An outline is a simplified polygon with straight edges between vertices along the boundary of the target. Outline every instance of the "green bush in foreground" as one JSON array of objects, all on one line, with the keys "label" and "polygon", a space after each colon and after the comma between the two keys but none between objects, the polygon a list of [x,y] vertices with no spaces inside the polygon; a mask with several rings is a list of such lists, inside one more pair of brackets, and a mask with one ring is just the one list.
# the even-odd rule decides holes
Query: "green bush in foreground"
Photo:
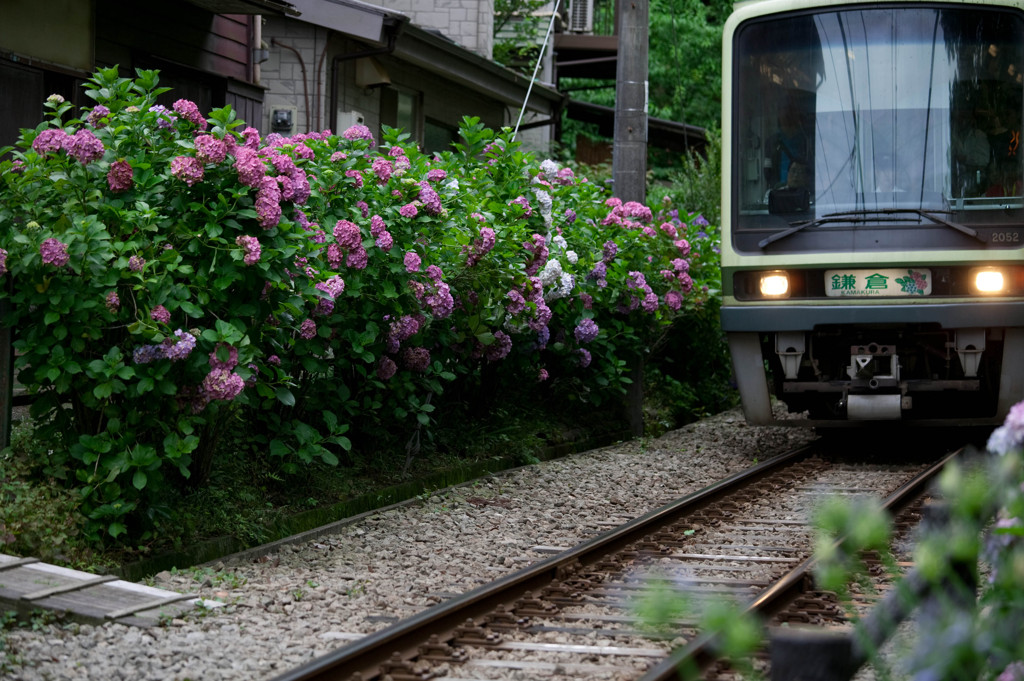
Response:
[{"label": "green bush in foreground", "polygon": [[202,487],[231,423],[290,475],[314,464],[336,465],[376,432],[416,434],[436,421],[441,394],[541,382],[592,406],[620,399],[629,383],[629,365],[647,355],[654,339],[717,296],[716,231],[702,217],[680,214],[668,200],[654,210],[638,203],[622,203],[571,170],[522,152],[507,137],[466,118],[459,146],[436,156],[421,154],[400,131],[388,130],[378,144],[366,127],[263,139],[225,107],[202,115],[191,101],[178,99],[170,109],[158,104],[158,73],[140,70],[136,79],[121,78],[114,68],[98,71],[86,86],[97,105],[78,114],[58,96],[48,99],[48,120],[23,133],[16,149],[0,150],[0,220],[10,228],[0,237],[0,299],[6,303],[5,325],[17,329],[17,378],[35,397],[32,412],[38,441],[48,443],[42,470],[77,493],[92,541],[144,540],[168,518],[168,501],[181,492]]}]

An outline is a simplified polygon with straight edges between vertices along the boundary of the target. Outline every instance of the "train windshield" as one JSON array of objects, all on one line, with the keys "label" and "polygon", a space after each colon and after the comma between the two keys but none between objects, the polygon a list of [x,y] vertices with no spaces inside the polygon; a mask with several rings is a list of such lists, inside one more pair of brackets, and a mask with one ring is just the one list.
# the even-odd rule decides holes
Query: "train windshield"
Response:
[{"label": "train windshield", "polygon": [[[733,213],[737,230],[785,230],[802,221],[820,225],[826,216],[831,229],[856,228],[872,217],[925,213],[957,226],[986,222],[992,214],[1020,211],[1024,205],[1020,142],[1024,56],[1024,24],[1020,13],[980,8],[864,5],[851,9],[796,13],[749,22],[737,31],[735,45],[733,123]],[[847,225],[836,216],[852,216]]]}]

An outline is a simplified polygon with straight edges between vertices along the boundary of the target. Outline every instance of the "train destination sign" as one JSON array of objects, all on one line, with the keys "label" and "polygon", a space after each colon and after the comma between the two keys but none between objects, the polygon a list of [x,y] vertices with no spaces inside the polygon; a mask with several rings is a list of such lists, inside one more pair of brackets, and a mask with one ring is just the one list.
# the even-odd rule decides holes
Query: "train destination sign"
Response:
[{"label": "train destination sign", "polygon": [[827,270],[825,274],[825,289],[828,297],[891,297],[926,296],[932,293],[931,273],[929,269],[890,268],[892,269],[871,269]]}]

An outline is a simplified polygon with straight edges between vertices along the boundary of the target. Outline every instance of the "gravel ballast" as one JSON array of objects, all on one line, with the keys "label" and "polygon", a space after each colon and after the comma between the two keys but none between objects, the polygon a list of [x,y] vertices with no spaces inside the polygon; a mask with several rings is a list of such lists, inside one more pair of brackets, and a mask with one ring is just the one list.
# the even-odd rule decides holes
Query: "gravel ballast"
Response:
[{"label": "gravel ballast", "polygon": [[814,438],[807,429],[747,426],[739,410],[731,410],[652,439],[636,440],[509,471],[376,512],[309,541],[281,544],[273,554],[228,558],[216,565],[159,573],[149,584],[226,604],[147,628],[112,625],[48,625],[37,630],[19,629],[7,632],[7,680],[248,681],[271,678],[340,646],[355,635],[373,632],[437,603],[593,537],[621,523]]}]

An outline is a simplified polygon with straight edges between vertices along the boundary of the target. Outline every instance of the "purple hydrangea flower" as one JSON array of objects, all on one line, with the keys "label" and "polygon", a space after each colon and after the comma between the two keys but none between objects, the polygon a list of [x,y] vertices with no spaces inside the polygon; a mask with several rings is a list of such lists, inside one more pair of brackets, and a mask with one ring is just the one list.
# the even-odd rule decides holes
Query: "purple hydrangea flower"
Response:
[{"label": "purple hydrangea flower", "polygon": [[101,104],[97,104],[86,117],[86,121],[92,128],[100,128],[104,127],[105,123],[103,119],[110,115],[110,110],[105,106]]},{"label": "purple hydrangea flower", "polygon": [[196,338],[190,333],[177,329],[174,333],[174,337],[164,340],[164,352],[166,357],[172,361],[180,361],[187,358],[196,346]]},{"label": "purple hydrangea flower", "polygon": [[129,259],[128,264],[129,270],[133,272],[140,272],[144,269],[146,262],[143,258],[137,255],[132,255]]},{"label": "purple hydrangea flower", "polygon": [[494,332],[494,343],[487,347],[484,354],[485,358],[490,362],[498,361],[505,358],[510,353],[512,346],[512,339],[503,331],[499,330]]},{"label": "purple hydrangea flower", "polygon": [[108,310],[112,313],[117,313],[120,306],[120,301],[116,291],[109,291],[105,298],[105,304]]},{"label": "purple hydrangea flower", "polygon": [[681,309],[683,302],[682,294],[677,291],[671,290],[665,294],[665,302],[667,307],[673,311],[677,311]]},{"label": "purple hydrangea flower", "polygon": [[147,364],[165,357],[164,349],[162,345],[146,345],[135,348],[133,352],[133,362],[137,364]]},{"label": "purple hydrangea flower", "polygon": [[157,122],[158,128],[165,129],[170,129],[178,117],[163,105],[155,105],[150,107],[149,111],[157,114]]},{"label": "purple hydrangea flower", "polygon": [[428,182],[424,181],[418,183],[420,190],[417,199],[423,207],[428,213],[436,215],[442,213],[443,209],[440,198],[436,191],[432,188]]},{"label": "purple hydrangea flower", "polygon": [[82,129],[78,131],[72,136],[66,138],[64,147],[66,152],[75,158],[84,165],[102,158],[105,149],[101,141],[89,130]]},{"label": "purple hydrangea flower", "polygon": [[591,319],[587,318],[582,320],[576,327],[574,331],[574,335],[577,341],[581,343],[589,343],[596,339],[599,333],[599,326]]},{"label": "purple hydrangea flower", "polygon": [[315,322],[311,319],[306,318],[300,326],[299,335],[303,338],[308,340],[315,337],[317,331]]},{"label": "purple hydrangea flower", "polygon": [[0,248],[0,277],[8,272],[6,265],[7,258],[9,254],[7,250]]},{"label": "purple hydrangea flower", "polygon": [[43,264],[51,265],[54,267],[63,267],[69,262],[68,247],[67,245],[54,238],[48,238],[42,242],[39,249]]},{"label": "purple hydrangea flower", "polygon": [[397,366],[395,362],[388,357],[382,357],[379,362],[376,372],[378,378],[385,381],[391,379],[397,371]]},{"label": "purple hydrangea flower", "polygon": [[69,137],[63,129],[51,128],[47,128],[40,132],[32,142],[32,149],[38,154],[42,156],[61,150],[64,146]]},{"label": "purple hydrangea flower", "polygon": [[416,217],[418,213],[418,209],[415,203],[411,202],[402,206],[399,210],[399,214],[403,217],[410,218]]},{"label": "purple hydrangea flower", "polygon": [[1011,451],[1024,445],[1024,402],[1019,402],[1010,408],[1003,425],[993,431],[987,443],[987,449],[991,452],[1004,455]]},{"label": "purple hydrangea flower", "polygon": [[412,371],[420,372],[424,372],[430,367],[431,356],[428,349],[420,347],[414,348],[405,348],[400,355],[404,365]]},{"label": "purple hydrangea flower", "polygon": [[582,368],[586,368],[591,364],[592,358],[590,351],[581,347],[578,351],[580,355],[579,362],[579,366]]}]

